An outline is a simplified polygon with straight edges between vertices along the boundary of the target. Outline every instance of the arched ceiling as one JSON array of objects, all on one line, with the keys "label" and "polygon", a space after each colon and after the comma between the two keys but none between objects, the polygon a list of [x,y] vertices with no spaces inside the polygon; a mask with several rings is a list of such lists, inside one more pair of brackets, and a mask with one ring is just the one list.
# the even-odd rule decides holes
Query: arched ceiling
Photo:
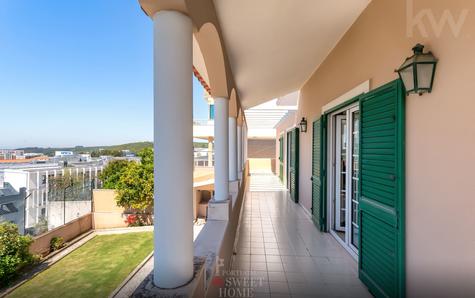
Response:
[{"label": "arched ceiling", "polygon": [[[190,17],[193,22],[193,71],[207,91],[213,96],[219,96],[229,98],[231,91],[235,86],[234,77],[231,70],[227,53],[222,45],[222,36],[214,5],[213,0],[138,0],[144,12],[151,18],[159,11],[167,10],[178,11]],[[237,104],[240,108],[239,99],[239,95],[235,90]]]},{"label": "arched ceiling", "polygon": [[235,89],[232,89],[232,90],[229,97],[228,114],[231,117],[237,117],[238,115],[238,104],[237,95]]},{"label": "arched ceiling", "polygon": [[292,92],[301,88],[305,82],[322,62],[369,3],[371,0],[356,0],[346,1],[322,0],[214,0],[216,12],[221,28],[227,54],[238,90],[242,108],[249,108],[272,99]]},{"label": "arched ceiling", "polygon": [[[198,29],[200,31],[195,32],[193,38],[194,46],[193,50],[194,52],[193,63],[200,73],[205,72],[207,80],[206,81],[209,85],[211,89],[211,94],[214,96],[228,96],[228,90],[226,69],[225,65],[224,50],[221,44],[220,37],[214,24],[210,23],[206,23]],[[199,62],[204,64],[205,71],[201,71],[195,59],[196,58]],[[200,53],[195,54],[198,50]],[[203,59],[200,62],[199,59]]]}]

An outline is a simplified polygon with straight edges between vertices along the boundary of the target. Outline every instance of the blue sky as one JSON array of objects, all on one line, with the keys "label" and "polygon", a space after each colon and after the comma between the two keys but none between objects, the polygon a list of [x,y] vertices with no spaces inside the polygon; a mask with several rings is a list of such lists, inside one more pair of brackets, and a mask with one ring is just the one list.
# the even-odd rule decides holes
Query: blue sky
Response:
[{"label": "blue sky", "polygon": [[[44,1],[32,0],[1,0],[0,10],[0,148],[14,148],[28,146],[44,146],[109,145],[137,141],[153,140],[153,119],[152,22],[141,10],[136,0],[87,0],[75,1],[53,0]],[[194,118],[203,119],[207,117],[207,107],[202,98],[203,89],[194,77]]]}]

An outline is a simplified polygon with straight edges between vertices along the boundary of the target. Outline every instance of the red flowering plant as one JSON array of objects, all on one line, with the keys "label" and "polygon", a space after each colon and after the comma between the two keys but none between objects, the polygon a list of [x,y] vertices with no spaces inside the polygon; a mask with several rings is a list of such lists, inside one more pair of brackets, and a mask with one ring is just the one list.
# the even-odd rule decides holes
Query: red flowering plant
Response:
[{"label": "red flowering plant", "polygon": [[128,215],[127,216],[125,221],[124,221],[127,225],[131,227],[134,226],[140,226],[138,216],[134,214],[130,214]]},{"label": "red flowering plant", "polygon": [[128,214],[125,221],[124,221],[129,227],[142,226],[146,225],[147,221],[143,218],[147,216],[146,214]]}]

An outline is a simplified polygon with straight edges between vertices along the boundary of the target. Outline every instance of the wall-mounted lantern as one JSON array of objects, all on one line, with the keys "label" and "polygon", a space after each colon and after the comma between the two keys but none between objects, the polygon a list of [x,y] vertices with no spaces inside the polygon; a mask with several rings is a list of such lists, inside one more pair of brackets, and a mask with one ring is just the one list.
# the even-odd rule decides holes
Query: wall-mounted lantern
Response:
[{"label": "wall-mounted lantern", "polygon": [[420,95],[427,92],[431,93],[433,84],[436,66],[438,60],[430,51],[427,53],[423,53],[424,45],[418,44],[412,48],[414,55],[406,59],[405,61],[396,71],[403,82],[407,94],[413,93],[417,93]]},{"label": "wall-mounted lantern", "polygon": [[303,118],[302,116],[302,119],[299,124],[301,132],[306,133],[307,131],[307,121],[304,116]]}]

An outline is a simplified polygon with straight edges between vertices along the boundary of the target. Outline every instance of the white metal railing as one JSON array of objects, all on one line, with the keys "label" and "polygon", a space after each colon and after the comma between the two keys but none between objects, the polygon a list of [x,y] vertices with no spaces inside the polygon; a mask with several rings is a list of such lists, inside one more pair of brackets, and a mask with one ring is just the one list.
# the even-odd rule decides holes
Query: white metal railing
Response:
[{"label": "white metal railing", "polygon": [[193,121],[193,125],[202,126],[209,126],[214,125],[214,120],[206,119],[194,119]]},{"label": "white metal railing", "polygon": [[193,156],[194,158],[194,166],[197,167],[213,167],[214,165],[214,150],[210,150],[206,148],[194,148]]}]

